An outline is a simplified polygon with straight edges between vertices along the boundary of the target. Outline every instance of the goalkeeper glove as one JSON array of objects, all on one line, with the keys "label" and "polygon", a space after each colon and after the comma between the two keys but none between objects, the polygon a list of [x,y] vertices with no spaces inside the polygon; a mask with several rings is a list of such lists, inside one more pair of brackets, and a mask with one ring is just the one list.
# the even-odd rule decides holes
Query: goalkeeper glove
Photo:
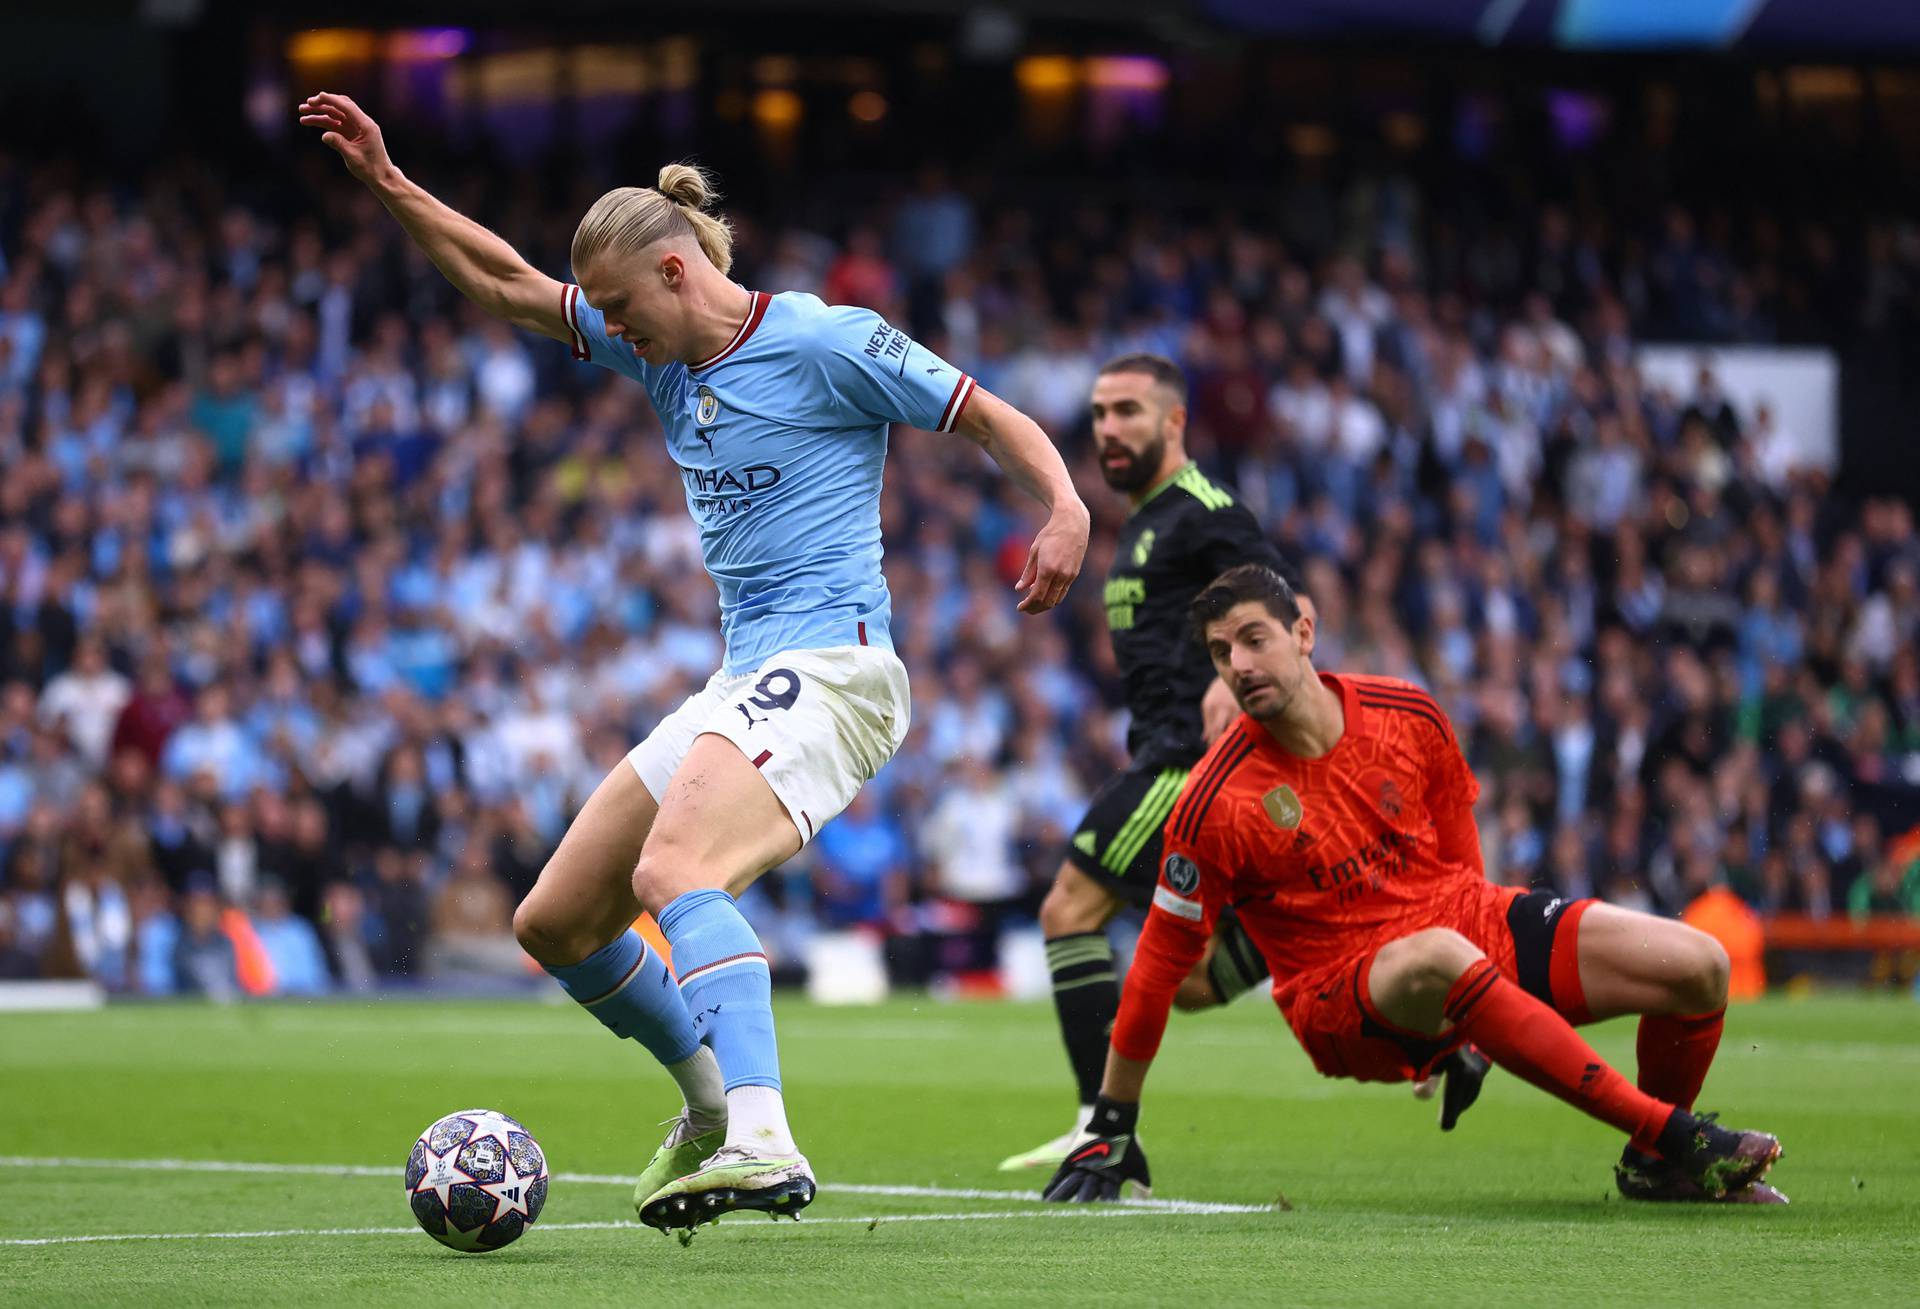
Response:
[{"label": "goalkeeper glove", "polygon": [[1124,1104],[1101,1097],[1097,1101],[1087,1129],[1095,1135],[1072,1149],[1042,1193],[1045,1202],[1088,1202],[1111,1201],[1119,1198],[1123,1183],[1134,1182],[1142,1196],[1150,1191],[1150,1167],[1135,1134],[1139,1104]]}]

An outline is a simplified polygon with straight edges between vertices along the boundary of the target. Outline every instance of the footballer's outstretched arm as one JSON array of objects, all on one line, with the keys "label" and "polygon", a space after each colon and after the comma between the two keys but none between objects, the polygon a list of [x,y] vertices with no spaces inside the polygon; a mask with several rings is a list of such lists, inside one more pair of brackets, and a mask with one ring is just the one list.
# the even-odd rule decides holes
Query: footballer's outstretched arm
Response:
[{"label": "footballer's outstretched arm", "polygon": [[1129,1058],[1110,1046],[1100,1094],[1103,1098],[1123,1103],[1138,1104],[1142,1096],[1145,1080],[1151,1064],[1151,1057],[1140,1059]]},{"label": "footballer's outstretched arm", "polygon": [[1043,1199],[1055,1202],[1091,1202],[1117,1199],[1127,1184],[1145,1190],[1152,1182],[1147,1160],[1135,1134],[1146,1075],[1166,1026],[1177,988],[1204,952],[1211,926],[1199,903],[1178,895],[1163,884],[1158,890],[1128,973],[1100,1092],[1086,1128],[1093,1136],[1074,1148],[1043,1190]]},{"label": "footballer's outstretched arm", "polygon": [[[1101,1093],[1102,1098],[1137,1104],[1147,1071],[1160,1045],[1179,986],[1204,955],[1214,915],[1206,915],[1200,903],[1173,892],[1164,882],[1158,886],[1125,980],[1120,1008],[1115,1021]],[[1176,850],[1167,862],[1186,859]]]},{"label": "footballer's outstretched arm", "polygon": [[1090,514],[1074,488],[1065,463],[1045,432],[1029,417],[976,384],[967,397],[953,428],[979,444],[1008,476],[1049,510],[1049,519],[1035,539],[1016,589],[1023,597],[1018,606],[1021,612],[1038,614],[1059,604],[1080,570],[1090,534]]},{"label": "footballer's outstretched arm", "polygon": [[404,176],[388,155],[378,124],[348,96],[324,92],[309,97],[299,107],[300,123],[323,131],[322,141],[342,156],[350,173],[369,188],[429,258],[461,293],[492,316],[559,341],[572,339],[563,317],[563,285],[533,268],[504,239],[440,201]]}]

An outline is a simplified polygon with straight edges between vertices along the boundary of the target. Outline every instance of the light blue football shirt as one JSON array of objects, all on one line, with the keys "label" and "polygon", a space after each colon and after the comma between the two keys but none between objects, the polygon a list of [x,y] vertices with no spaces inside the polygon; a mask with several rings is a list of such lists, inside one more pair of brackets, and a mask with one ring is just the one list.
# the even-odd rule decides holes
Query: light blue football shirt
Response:
[{"label": "light blue football shirt", "polygon": [[882,571],[880,494],[889,427],[895,421],[931,431],[950,432],[974,389],[974,381],[866,308],[827,305],[811,294],[754,292],[748,314],[729,346],[701,364],[650,365],[605,329],[603,316],[569,283],[563,296],[573,355],[632,377],[645,386],[664,427],[668,449],[682,476],[687,505],[699,528],[705,565],[719,589],[727,675],[747,673],[781,651],[865,644],[890,649],[890,599]]}]

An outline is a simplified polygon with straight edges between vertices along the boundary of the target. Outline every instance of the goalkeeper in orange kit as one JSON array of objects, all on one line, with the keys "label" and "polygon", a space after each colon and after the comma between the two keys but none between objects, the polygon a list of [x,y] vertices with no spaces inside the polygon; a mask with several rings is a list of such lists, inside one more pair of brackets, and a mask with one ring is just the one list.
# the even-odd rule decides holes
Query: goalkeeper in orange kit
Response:
[{"label": "goalkeeper in orange kit", "polygon": [[[1194,769],[1167,822],[1159,881],[1126,985],[1088,1140],[1062,1164],[1044,1193],[1055,1202],[1113,1199],[1124,1181],[1146,1185],[1149,1171],[1135,1133],[1142,1087],[1177,989],[1205,948],[1216,919],[1230,904],[1271,969],[1274,997],[1292,1031],[1323,1075],[1376,1081],[1419,1080],[1469,1041],[1498,1065],[1621,1131],[1629,1140],[1615,1171],[1618,1189],[1631,1199],[1785,1203],[1762,1179],[1781,1151],[1771,1134],[1729,1130],[1691,1111],[1721,1036],[1728,962],[1717,942],[1684,924],[1600,903],[1494,886],[1484,878],[1472,808],[1479,790],[1442,710],[1414,685],[1393,679],[1316,673],[1311,661],[1316,630],[1284,580],[1262,565],[1244,565],[1220,576],[1192,604],[1193,625],[1243,712]],[[1607,1065],[1575,1031],[1577,1023],[1639,1013],[1638,1085]]]}]

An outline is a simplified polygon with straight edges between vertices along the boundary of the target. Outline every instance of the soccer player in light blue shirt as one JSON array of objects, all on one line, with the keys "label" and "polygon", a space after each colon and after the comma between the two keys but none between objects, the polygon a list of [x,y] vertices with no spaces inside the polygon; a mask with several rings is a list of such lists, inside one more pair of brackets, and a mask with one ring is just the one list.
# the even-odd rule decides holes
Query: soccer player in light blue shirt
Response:
[{"label": "soccer player in light blue shirt", "polygon": [[[347,97],[323,92],[299,110],[460,291],[494,316],[566,343],[574,355],[638,380],[660,416],[721,602],[724,666],[611,772],[588,801],[514,917],[518,940],[603,1025],[644,1045],[678,1082],[687,1105],[636,1185],[634,1205],[645,1223],[687,1229],[737,1207],[790,1215],[813,1200],[814,1180],[784,1115],[765,954],[732,897],[798,851],[897,750],[911,719],[905,670],[892,652],[878,507],[887,436],[892,423],[967,435],[1049,511],[1016,588],[1022,613],[1040,614],[1062,600],[1084,558],[1089,520],[1058,454],[1038,426],[869,310],[828,306],[810,295],[753,293],[729,280],[731,230],[711,212],[707,177],[686,164],[662,168],[657,187],[609,191],[582,218],[570,254],[577,286],[544,277],[495,235],[437,201],[392,165],[377,125]],[[673,971],[630,927],[642,908],[653,914],[673,953]]]},{"label": "soccer player in light blue shirt", "polygon": [[[606,313],[587,302],[580,287],[564,287],[564,312],[574,356],[641,381],[652,399],[699,531],[705,564],[719,589],[727,672],[744,674],[778,651],[842,645],[854,640],[890,649],[888,595],[882,574],[879,499],[889,426],[894,421],[933,431],[950,431],[977,389],[969,378],[866,308],[827,305],[809,294],[752,292],[736,335],[713,357],[695,364],[649,362],[658,352],[649,341],[642,351],[608,330]],[[626,297],[612,288],[609,301],[624,310]]]}]

